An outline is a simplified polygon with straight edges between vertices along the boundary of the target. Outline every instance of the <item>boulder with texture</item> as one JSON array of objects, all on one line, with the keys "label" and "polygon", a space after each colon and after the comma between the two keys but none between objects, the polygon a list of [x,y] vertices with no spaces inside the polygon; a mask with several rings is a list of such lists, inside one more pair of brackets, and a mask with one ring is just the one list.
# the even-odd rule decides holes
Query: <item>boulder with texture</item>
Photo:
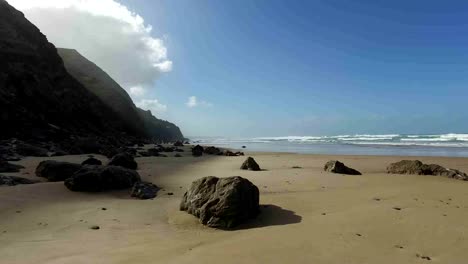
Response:
[{"label": "boulder with texture", "polygon": [[240,169],[244,170],[259,171],[261,170],[259,165],[258,164],[252,157],[248,157],[241,166]]},{"label": "boulder with texture", "polygon": [[87,192],[97,192],[110,190],[130,188],[137,182],[141,181],[139,174],[133,170],[118,166],[84,166],[71,177],[64,181],[65,186],[72,191]]},{"label": "boulder with texture", "polygon": [[129,154],[125,152],[116,155],[109,161],[108,165],[114,166],[118,166],[134,170],[138,169],[137,168],[137,164],[132,155]]},{"label": "boulder with texture", "polygon": [[151,199],[156,197],[159,190],[158,186],[154,184],[147,182],[136,182],[133,186],[131,194],[132,197],[135,197],[141,199]]},{"label": "boulder with texture", "polygon": [[219,228],[232,228],[257,216],[259,212],[259,191],[257,187],[248,180],[238,176],[223,178],[219,178],[211,176],[202,178],[193,182],[189,189],[185,194],[180,205],[180,210],[185,211],[199,218],[201,223],[210,227]]},{"label": "boulder with texture", "polygon": [[194,157],[198,157],[203,155],[204,149],[202,146],[198,145],[197,145],[193,147],[192,150],[192,154]]},{"label": "boulder with texture", "polygon": [[0,172],[19,172],[20,169],[24,168],[23,166],[10,163],[7,161],[0,160]]},{"label": "boulder with texture", "polygon": [[333,160],[328,162],[327,162],[324,167],[324,169],[325,171],[339,174],[356,175],[360,175],[362,174],[358,171],[354,169],[348,167],[341,162]]},{"label": "boulder with texture", "polygon": [[204,150],[205,155],[206,154],[213,155],[217,155],[222,152],[219,148],[212,146],[208,147],[207,146]]},{"label": "boulder with texture", "polygon": [[20,184],[31,184],[38,183],[38,181],[36,181],[24,178],[14,176],[10,176],[0,175],[0,185],[14,186]]},{"label": "boulder with texture", "polygon": [[423,175],[442,176],[455,179],[467,181],[468,179],[468,175],[465,173],[455,169],[446,168],[442,166],[435,164],[425,164],[418,160],[402,160],[402,161],[390,164],[387,168],[387,172],[391,174],[406,174]]},{"label": "boulder with texture", "polygon": [[47,160],[39,163],[35,171],[36,176],[45,178],[53,182],[59,181],[63,181],[73,176],[73,174],[82,168],[82,165],[73,163],[65,162],[51,160]]},{"label": "boulder with texture", "polygon": [[93,157],[89,157],[89,158],[82,162],[81,165],[102,165],[102,161],[99,160]]}]

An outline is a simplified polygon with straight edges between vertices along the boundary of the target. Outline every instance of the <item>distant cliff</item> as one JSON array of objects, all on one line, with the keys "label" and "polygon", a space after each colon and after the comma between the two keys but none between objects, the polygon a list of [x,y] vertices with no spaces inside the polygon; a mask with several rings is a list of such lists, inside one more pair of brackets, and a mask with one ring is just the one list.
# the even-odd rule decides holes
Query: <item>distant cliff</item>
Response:
[{"label": "distant cliff", "polygon": [[78,136],[94,136],[102,138],[111,138],[115,142],[130,136],[141,136],[140,132],[132,126],[128,126],[113,110],[106,105],[95,95],[89,91],[67,72],[56,49],[36,27],[25,18],[23,14],[12,7],[5,0],[0,0],[0,120],[1,124],[0,139],[13,137],[42,140],[49,140],[70,139],[71,135]]},{"label": "distant cliff", "polygon": [[136,130],[139,130],[152,139],[162,141],[169,141],[182,140],[183,136],[179,128],[170,122],[158,119],[152,115],[150,111],[145,111],[141,109],[137,108],[126,91],[105,72],[95,64],[87,59],[75,50],[71,49],[65,49],[59,48],[58,52],[65,64],[67,71],[89,90],[103,101],[107,105],[120,115],[126,124]]}]

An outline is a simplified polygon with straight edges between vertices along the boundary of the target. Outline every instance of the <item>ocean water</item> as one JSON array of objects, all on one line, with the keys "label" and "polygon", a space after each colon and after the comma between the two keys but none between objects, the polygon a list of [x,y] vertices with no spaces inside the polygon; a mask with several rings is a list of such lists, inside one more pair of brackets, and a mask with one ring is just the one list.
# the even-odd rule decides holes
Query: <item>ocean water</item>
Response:
[{"label": "ocean water", "polygon": [[379,135],[364,134],[360,135],[318,136],[297,136],[275,137],[235,138],[213,137],[192,137],[191,141],[205,145],[211,145],[235,149],[241,149],[244,145],[248,151],[275,152],[285,152],[315,154],[371,155],[410,156],[435,156],[458,157],[468,157],[468,134],[459,134],[452,133],[448,134],[416,135],[389,134]]}]

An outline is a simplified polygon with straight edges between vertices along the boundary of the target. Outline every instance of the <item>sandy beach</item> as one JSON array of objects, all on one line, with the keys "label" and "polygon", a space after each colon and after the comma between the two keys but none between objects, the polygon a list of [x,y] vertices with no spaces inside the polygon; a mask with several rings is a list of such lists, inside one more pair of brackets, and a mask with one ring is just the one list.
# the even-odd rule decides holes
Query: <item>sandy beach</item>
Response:
[{"label": "sandy beach", "polygon": [[[361,156],[333,156],[280,153],[245,153],[256,159],[264,171],[243,171],[238,168],[246,157],[205,156],[195,159],[186,151],[183,158],[167,157],[137,158],[142,179],[156,184],[162,188],[155,200],[139,200],[130,198],[128,190],[99,193],[81,193],[68,191],[62,183],[43,183],[0,188],[0,247],[1,263],[287,263],[428,263],[466,263],[468,242],[468,225],[463,223],[468,216],[467,182],[434,176],[390,175],[385,172],[386,165],[409,157]],[[258,218],[232,231],[215,230],[201,225],[195,217],[177,209],[185,191],[193,180],[210,175],[221,177],[238,175],[249,179],[259,188],[262,211]],[[363,176],[346,176],[323,172],[323,166],[329,159],[337,159],[363,172]],[[416,157],[422,161],[468,171],[468,158]],[[34,169],[43,158],[26,158],[16,163],[26,166],[20,173],[4,174],[36,179]],[[80,163],[87,155],[51,158]],[[100,230],[89,229],[93,225],[100,225]],[[104,161],[104,157],[96,156]]]}]

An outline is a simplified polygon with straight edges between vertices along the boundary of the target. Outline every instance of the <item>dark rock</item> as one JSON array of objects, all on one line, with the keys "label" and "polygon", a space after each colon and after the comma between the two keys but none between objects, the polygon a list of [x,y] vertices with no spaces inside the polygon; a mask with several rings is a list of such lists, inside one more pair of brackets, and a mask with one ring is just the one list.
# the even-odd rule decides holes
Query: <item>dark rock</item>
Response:
[{"label": "dark rock", "polygon": [[177,148],[173,151],[178,152],[184,152],[184,150],[183,149],[179,149]]},{"label": "dark rock", "polygon": [[45,178],[52,182],[59,181],[63,181],[71,177],[76,172],[81,169],[82,165],[67,162],[63,162],[51,160],[47,160],[39,163],[35,171],[36,176]]},{"label": "dark rock", "polygon": [[14,186],[20,184],[31,184],[38,183],[38,181],[36,181],[24,178],[13,176],[8,176],[0,175],[0,185]]},{"label": "dark rock", "polygon": [[173,192],[169,192],[168,191],[167,195],[171,196],[175,194]]},{"label": "dark rock", "polygon": [[198,145],[196,145],[196,146],[192,148],[192,154],[194,157],[198,157],[203,155],[204,149],[202,146]]},{"label": "dark rock", "polygon": [[257,187],[248,180],[238,176],[226,178],[219,178],[211,176],[194,181],[189,189],[185,194],[180,205],[180,210],[185,211],[199,218],[201,223],[208,226],[218,228],[232,228],[248,220],[257,216],[259,212],[259,191]]},{"label": "dark rock", "polygon": [[10,163],[7,161],[0,160],[0,173],[3,172],[19,172],[20,169],[24,168],[23,166]]},{"label": "dark rock", "polygon": [[151,156],[159,156],[160,154],[158,149],[154,148],[151,148],[147,150],[147,153]]},{"label": "dark rock", "polygon": [[360,175],[362,174],[358,171],[354,169],[348,167],[342,163],[341,162],[332,160],[332,161],[327,162],[324,167],[324,169],[325,171],[334,173],[352,175]]},{"label": "dark rock", "polygon": [[408,174],[423,175],[442,176],[455,179],[467,181],[468,179],[468,175],[465,173],[455,169],[446,168],[442,166],[435,164],[424,164],[420,161],[416,160],[402,160],[402,161],[395,163],[390,164],[387,168],[387,172],[393,174]]},{"label": "dark rock", "polygon": [[16,145],[16,152],[21,155],[24,156],[30,156],[43,157],[47,157],[48,155],[48,150],[44,148],[35,146],[30,144],[24,143],[20,143]]},{"label": "dark rock", "polygon": [[212,146],[204,148],[204,153],[207,154],[213,155],[217,155],[222,152],[219,148]]},{"label": "dark rock", "polygon": [[182,157],[182,155],[181,155],[177,153],[177,154],[174,155],[174,157]]},{"label": "dark rock", "polygon": [[163,154],[159,154],[159,157],[169,157],[167,155]]},{"label": "dark rock", "polygon": [[245,149],[246,147],[247,146],[243,146],[241,147]]},{"label": "dark rock", "polygon": [[97,192],[116,189],[123,189],[132,187],[135,183],[140,181],[140,176],[136,171],[118,166],[84,166],[71,177],[64,182],[65,186],[72,191],[91,192]]},{"label": "dark rock", "polygon": [[236,151],[235,156],[244,156],[244,153],[242,152],[237,152]]},{"label": "dark rock", "polygon": [[116,155],[109,161],[108,165],[117,166],[119,166],[130,169],[135,170],[137,169],[137,164],[133,157],[130,154],[126,153],[121,153]]},{"label": "dark rock", "polygon": [[147,182],[136,182],[133,186],[131,194],[132,197],[135,197],[141,199],[151,199],[156,197],[159,189],[157,186],[151,183]]},{"label": "dark rock", "polygon": [[261,170],[259,165],[258,164],[252,157],[248,157],[241,166],[240,169],[245,170],[259,171]]},{"label": "dark rock", "polygon": [[176,141],[174,144],[175,147],[182,147],[185,145],[181,142],[183,141]]},{"label": "dark rock", "polygon": [[94,230],[98,230],[101,228],[99,226],[95,225],[93,226],[91,226],[90,229]]},{"label": "dark rock", "polygon": [[83,165],[102,165],[102,161],[99,160],[95,158],[91,157],[87,159],[80,164]]},{"label": "dark rock", "polygon": [[424,175],[423,163],[421,161],[417,160],[402,160],[402,161],[390,164],[387,168],[387,172],[393,174],[407,174]]}]

